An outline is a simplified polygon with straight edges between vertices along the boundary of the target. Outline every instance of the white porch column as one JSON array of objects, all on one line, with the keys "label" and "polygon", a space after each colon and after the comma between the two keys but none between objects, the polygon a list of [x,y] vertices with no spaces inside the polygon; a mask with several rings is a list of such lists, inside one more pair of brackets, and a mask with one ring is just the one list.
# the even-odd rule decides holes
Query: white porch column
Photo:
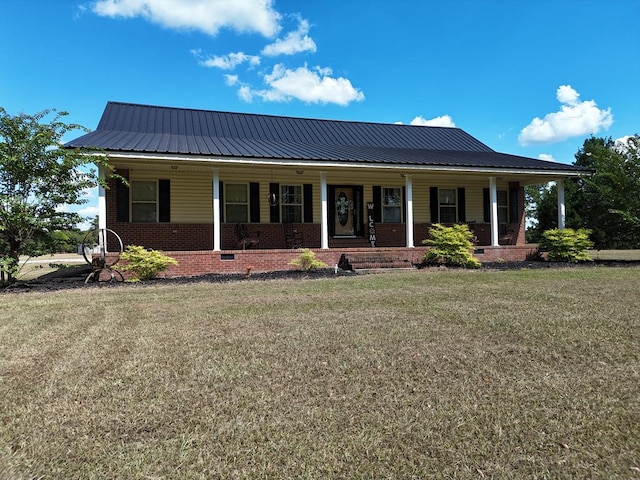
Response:
[{"label": "white porch column", "polygon": [[566,228],[566,212],[565,197],[564,180],[559,178],[556,182],[557,186],[557,199],[558,221],[558,228],[562,230]]},{"label": "white porch column", "polygon": [[409,174],[405,174],[406,203],[406,248],[414,248],[414,234],[413,211],[413,199],[412,182],[412,178]]},{"label": "white porch column", "polygon": [[[99,183],[98,186],[98,226],[99,230],[103,230],[107,228],[106,196],[106,188]],[[104,247],[104,253],[108,251],[108,246],[105,241],[106,237],[106,231],[104,236],[99,233],[98,238],[99,244],[101,248]],[[98,174],[100,181],[105,181],[106,176],[105,173],[105,167],[99,164],[98,169]]]},{"label": "white porch column", "polygon": [[491,246],[499,246],[498,221],[497,189],[496,177],[490,177],[490,212],[491,234]]},{"label": "white porch column", "polygon": [[328,218],[327,187],[326,172],[321,172],[320,177],[321,210],[321,249],[329,249],[329,239]]},{"label": "white porch column", "polygon": [[[98,229],[107,229],[106,194],[106,190],[100,183],[98,186]],[[100,165],[98,168],[98,173],[100,181],[105,181],[105,167]]]},{"label": "white porch column", "polygon": [[214,169],[213,174],[213,244],[213,251],[221,251],[221,229],[220,206],[220,196],[219,173],[219,169]]}]

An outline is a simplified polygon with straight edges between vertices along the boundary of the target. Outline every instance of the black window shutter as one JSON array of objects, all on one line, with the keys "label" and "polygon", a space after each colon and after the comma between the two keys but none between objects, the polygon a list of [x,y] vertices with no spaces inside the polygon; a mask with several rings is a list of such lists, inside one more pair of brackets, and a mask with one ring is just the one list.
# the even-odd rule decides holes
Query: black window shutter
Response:
[{"label": "black window shutter", "polygon": [[439,223],[439,202],[438,187],[430,187],[430,207],[431,223]]},{"label": "black window shutter", "polygon": [[327,186],[328,204],[328,213],[329,229],[329,233],[331,236],[335,235],[335,217],[336,213],[335,198],[335,186]]},{"label": "black window shutter", "polygon": [[458,213],[458,222],[466,222],[466,199],[465,188],[461,187],[457,189]]},{"label": "black window shutter", "polygon": [[224,202],[224,186],[222,181],[219,181],[219,209],[220,219],[221,223],[224,223],[225,219],[224,213],[225,209]]},{"label": "black window shutter", "polygon": [[159,214],[158,218],[159,222],[164,223],[169,223],[171,218],[170,213],[170,180],[166,179],[160,179],[158,182],[159,189],[158,196],[158,214]]},{"label": "black window shutter", "polygon": [[518,223],[518,192],[519,188],[515,187],[509,188],[509,223]]},{"label": "black window shutter", "polygon": [[[279,203],[275,205],[270,205],[270,223],[280,223],[280,208]],[[280,187],[278,183],[269,183],[269,191],[270,197],[275,196],[275,198],[280,199],[280,190],[279,192]]]},{"label": "black window shutter", "polygon": [[374,205],[373,212],[373,218],[374,222],[378,223],[382,222],[382,186],[373,186],[372,189],[373,201]]},{"label": "black window shutter", "polygon": [[249,190],[249,199],[250,221],[252,223],[260,223],[260,192],[259,183],[255,182],[251,182]]},{"label": "black window shutter", "polygon": [[407,210],[408,206],[406,194],[406,187],[402,187],[402,196],[404,207],[402,210],[402,223],[406,223],[407,214]]},{"label": "black window shutter", "polygon": [[490,223],[490,195],[489,188],[483,188],[483,211],[484,223]]},{"label": "black window shutter", "polygon": [[362,214],[363,212],[363,186],[354,187],[354,234],[358,236],[364,235],[364,226]]},{"label": "black window shutter", "polygon": [[312,184],[303,184],[303,209],[304,207],[303,216],[303,221],[306,223],[313,223],[313,188]]},{"label": "black window shutter", "polygon": [[116,208],[116,222],[129,222],[129,187],[123,183],[119,180],[116,180],[116,199],[117,203]]}]

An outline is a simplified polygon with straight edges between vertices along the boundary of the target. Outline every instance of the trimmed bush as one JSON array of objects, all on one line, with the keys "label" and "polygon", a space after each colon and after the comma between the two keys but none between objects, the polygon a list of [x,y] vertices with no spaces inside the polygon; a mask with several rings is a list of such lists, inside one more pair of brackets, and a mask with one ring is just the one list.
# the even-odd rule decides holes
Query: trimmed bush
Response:
[{"label": "trimmed bush", "polygon": [[309,249],[303,249],[300,255],[297,259],[293,259],[289,264],[296,266],[301,270],[305,272],[309,272],[312,270],[319,268],[326,268],[327,264],[324,262],[315,258],[315,253]]},{"label": "trimmed bush", "polygon": [[432,226],[429,231],[430,238],[422,241],[422,243],[431,247],[424,256],[423,261],[426,265],[442,265],[459,266],[467,268],[477,268],[481,265],[478,259],[473,256],[474,247],[473,242],[473,234],[466,224],[456,224],[449,227],[438,223]]},{"label": "trimmed bush", "polygon": [[544,232],[539,246],[548,252],[548,258],[550,261],[569,262],[574,263],[586,261],[593,261],[586,251],[593,246],[593,242],[588,238],[592,230],[584,229],[552,229]]},{"label": "trimmed bush", "polygon": [[131,272],[135,275],[135,280],[146,280],[154,278],[160,273],[167,269],[169,265],[178,265],[177,261],[171,257],[165,255],[159,251],[150,249],[148,250],[141,246],[129,245],[119,257],[128,263],[120,267],[121,270]]}]

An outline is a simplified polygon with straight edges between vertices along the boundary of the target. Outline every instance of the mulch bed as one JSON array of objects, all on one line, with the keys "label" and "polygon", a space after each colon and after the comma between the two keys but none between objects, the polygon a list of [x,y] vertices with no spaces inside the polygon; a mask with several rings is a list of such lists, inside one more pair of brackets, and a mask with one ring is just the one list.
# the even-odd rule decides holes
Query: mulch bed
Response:
[{"label": "mulch bed", "polygon": [[[0,289],[0,293],[41,292],[50,292],[62,290],[85,288],[138,288],[153,285],[178,285],[203,282],[210,283],[217,283],[276,280],[281,279],[301,279],[308,280],[349,276],[360,274],[351,271],[337,270],[337,274],[333,268],[314,270],[310,272],[287,270],[252,274],[248,277],[242,274],[210,274],[199,276],[171,278],[159,278],[137,282],[93,282],[85,283],[86,278],[91,272],[91,267],[86,265],[76,267],[64,268],[35,280],[19,282],[4,289]],[[583,268],[614,267],[623,267],[640,266],[640,261],[598,260],[591,262],[573,263],[538,261],[510,262],[495,262],[482,264],[480,270],[504,271],[509,270],[532,269]],[[424,267],[425,270],[446,270],[452,267]],[[376,273],[381,273],[385,269],[378,269]]]}]

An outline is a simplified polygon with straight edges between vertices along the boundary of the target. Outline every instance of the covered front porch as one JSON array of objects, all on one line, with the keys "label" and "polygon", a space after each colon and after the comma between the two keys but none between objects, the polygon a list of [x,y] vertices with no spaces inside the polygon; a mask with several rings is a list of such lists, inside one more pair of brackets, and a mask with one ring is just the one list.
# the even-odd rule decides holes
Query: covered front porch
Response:
[{"label": "covered front porch", "polygon": [[[109,190],[101,189],[99,200],[99,226],[115,231],[126,245],[138,245],[163,251],[175,258],[181,264],[167,271],[166,276],[198,275],[214,273],[245,273],[249,265],[254,273],[292,269],[290,262],[299,256],[302,248],[313,249],[317,258],[332,266],[338,265],[343,255],[382,259],[373,268],[380,266],[408,266],[420,264],[426,250],[423,241],[429,237],[429,229],[435,223],[465,223],[474,234],[475,254],[481,262],[525,260],[536,248],[525,243],[525,203],[523,182],[549,181],[549,176],[525,177],[521,173],[496,177],[480,172],[405,171],[371,168],[345,168],[330,172],[277,165],[247,167],[241,166],[210,168],[199,163],[155,163],[152,170],[139,160],[136,165],[115,161],[118,173],[129,180],[128,187],[114,179],[109,180]],[[135,189],[142,187],[155,189],[150,201],[140,202]],[[559,193],[558,213],[563,225],[564,209],[562,181],[558,181]],[[152,221],[140,221],[135,214],[139,206],[152,213]]]}]

